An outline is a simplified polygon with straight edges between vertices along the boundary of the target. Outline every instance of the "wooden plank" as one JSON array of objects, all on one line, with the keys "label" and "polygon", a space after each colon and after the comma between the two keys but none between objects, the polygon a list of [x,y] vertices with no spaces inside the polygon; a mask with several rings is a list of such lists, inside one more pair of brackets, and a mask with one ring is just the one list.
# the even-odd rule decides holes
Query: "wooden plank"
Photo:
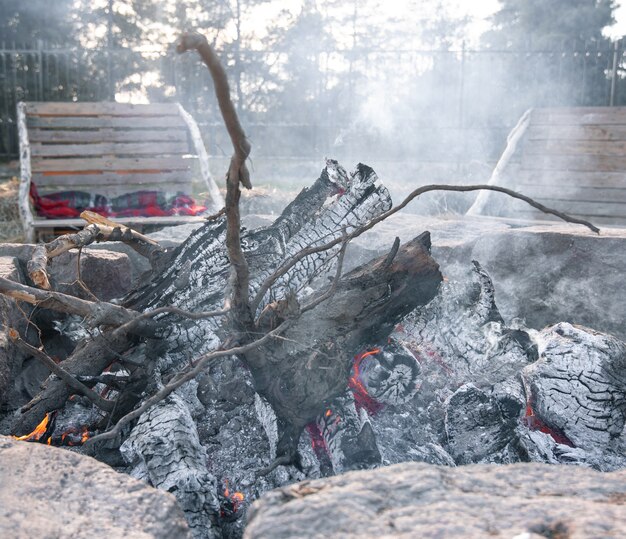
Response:
[{"label": "wooden plank", "polygon": [[40,196],[44,196],[65,191],[82,192],[101,195],[110,200],[116,197],[133,193],[140,191],[155,191],[164,193],[168,197],[174,196],[180,193],[187,195],[191,195],[190,186],[185,183],[169,183],[167,184],[116,185],[99,185],[97,188],[92,185],[76,185],[71,187],[60,185],[51,185],[38,188],[38,192]]},{"label": "wooden plank", "polygon": [[165,172],[161,172],[149,174],[118,174],[111,172],[106,172],[99,174],[69,174],[47,175],[39,173],[33,174],[32,181],[38,186],[56,185],[69,187],[81,185],[130,185],[131,187],[135,185],[154,184],[182,183],[190,185],[192,181],[192,173],[188,171]]},{"label": "wooden plank", "polygon": [[64,128],[115,128],[134,129],[186,127],[184,120],[179,116],[149,117],[54,117],[28,116],[27,123],[29,129],[34,127],[55,129]]},{"label": "wooden plank", "polygon": [[31,144],[31,155],[35,157],[56,157],[79,156],[122,155],[150,155],[189,154],[189,146],[185,143],[177,142],[151,143],[104,143],[82,144],[57,144],[51,145]]},{"label": "wooden plank", "polygon": [[573,155],[569,156],[551,155],[525,155],[522,161],[522,169],[531,170],[579,171],[621,172],[626,170],[626,156],[619,156],[601,157],[589,155]]},{"label": "wooden plank", "polygon": [[590,125],[573,125],[569,126],[551,125],[530,125],[527,132],[526,140],[567,140],[616,141],[626,141],[626,125],[604,125],[600,126]]},{"label": "wooden plank", "polygon": [[177,104],[169,103],[143,104],[131,104],[108,102],[26,102],[26,114],[32,115],[75,116],[92,116],[99,115],[122,116],[179,116]]},{"label": "wooden plank", "polygon": [[[171,225],[198,222],[203,222],[204,218],[200,216],[165,216],[161,217],[139,217],[117,218],[108,218],[114,221],[123,224],[130,225],[134,224],[139,225]],[[76,227],[83,228],[87,223],[81,219],[62,219],[50,220],[35,219],[34,224],[35,228],[48,228],[55,227],[59,228],[66,227]]]},{"label": "wooden plank", "polygon": [[626,188],[626,171],[622,172],[597,172],[555,171],[520,171],[510,176],[516,185],[535,185],[539,186],[552,185],[562,185],[586,187],[607,188]]},{"label": "wooden plank", "polygon": [[547,198],[552,200],[565,201],[596,202],[626,203],[626,185],[623,189],[618,188],[608,189],[589,187],[579,187],[567,185],[556,185],[552,184],[542,185],[525,185],[521,184],[515,186],[515,190],[538,200]]},{"label": "wooden plank", "polygon": [[598,107],[582,108],[578,109],[574,108],[554,109],[536,109],[532,112],[531,119],[531,125],[593,125],[614,124],[626,125],[626,107]]},{"label": "wooden plank", "polygon": [[93,158],[71,159],[35,158],[31,160],[33,172],[56,172],[105,171],[109,172],[114,171],[154,171],[185,170],[189,168],[191,163],[191,159],[183,159],[180,155],[166,158]]},{"label": "wooden plank", "polygon": [[524,153],[528,155],[572,155],[585,154],[599,156],[626,156],[626,141],[598,141],[580,140],[576,141],[558,140],[529,141],[524,144]]},{"label": "wooden plank", "polygon": [[148,129],[144,130],[137,129],[129,130],[125,129],[121,130],[106,129],[86,130],[63,130],[33,129],[29,130],[29,138],[32,143],[42,142],[51,143],[81,143],[104,142],[120,143],[127,142],[181,142],[187,144],[188,142],[186,130],[181,128],[172,128],[165,130]]}]

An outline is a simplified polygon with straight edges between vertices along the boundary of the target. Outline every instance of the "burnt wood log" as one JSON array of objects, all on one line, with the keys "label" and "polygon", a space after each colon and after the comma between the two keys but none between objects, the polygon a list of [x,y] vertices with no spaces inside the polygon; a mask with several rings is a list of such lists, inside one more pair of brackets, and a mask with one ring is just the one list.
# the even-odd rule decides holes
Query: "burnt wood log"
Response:
[{"label": "burnt wood log", "polygon": [[276,458],[297,459],[296,448],[302,430],[322,412],[329,401],[345,392],[352,367],[352,356],[368,344],[384,341],[400,319],[418,306],[424,305],[434,298],[442,279],[437,263],[430,256],[430,235],[426,232],[400,248],[390,265],[386,255],[347,274],[338,285],[334,296],[316,309],[305,313],[292,322],[281,340],[247,353],[244,359],[251,369],[257,392],[269,402],[276,413],[280,432]]},{"label": "burnt wood log", "polygon": [[[350,177],[336,161],[328,161],[319,179],[308,189],[304,189],[271,226],[253,231],[244,231],[241,242],[251,268],[251,290],[254,294],[266,278],[284,261],[306,247],[322,244],[368,222],[391,207],[390,195],[371,168],[361,164]],[[226,220],[221,216],[197,230],[174,252],[162,271],[154,273],[152,279],[125,298],[124,307],[136,313],[168,306],[195,312],[218,309],[223,305],[225,288],[229,275],[229,264],[225,246]],[[164,349],[155,360],[163,371],[176,371],[191,358],[216,349],[220,344],[220,337],[231,332],[220,320],[211,319],[195,321],[173,313],[164,313],[155,319],[167,329],[160,335]],[[73,375],[94,376],[137,342],[122,335],[119,330],[104,330],[94,341],[85,343],[66,362],[65,369]],[[259,307],[259,313],[266,303],[285,297],[287,290],[300,291],[333,262],[338,252],[339,248],[306,257],[267,290]],[[13,424],[13,432],[23,434],[31,431],[48,411],[61,407],[70,394],[64,383],[51,378],[38,396],[24,408],[26,412]],[[49,296],[53,293],[29,289],[27,295],[42,294]]]}]

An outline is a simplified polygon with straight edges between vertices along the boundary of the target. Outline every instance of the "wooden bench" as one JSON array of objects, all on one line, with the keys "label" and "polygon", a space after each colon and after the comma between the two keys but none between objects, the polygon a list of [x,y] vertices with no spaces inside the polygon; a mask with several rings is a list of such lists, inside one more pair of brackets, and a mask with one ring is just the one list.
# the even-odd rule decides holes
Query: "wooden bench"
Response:
[{"label": "wooden bench", "polygon": [[[128,104],[105,102],[62,103],[58,102],[18,103],[18,124],[20,143],[21,180],[19,196],[20,213],[26,241],[32,242],[54,229],[82,228],[84,222],[80,219],[48,219],[34,214],[29,196],[31,183],[35,183],[39,196],[61,191],[80,191],[102,195],[108,199],[138,191],[155,191],[174,194],[192,195],[192,181],[196,175],[202,179],[200,190],[208,193],[210,212],[218,211],[223,205],[223,199],[209,172],[207,155],[197,125],[191,116],[178,104]],[[174,216],[161,217],[128,217],[113,219],[130,226],[141,228],[150,225],[164,226],[203,220],[202,217]]]},{"label": "wooden bench", "polygon": [[[626,226],[626,107],[569,107],[565,108],[540,108],[531,110],[525,119],[515,147],[511,148],[506,163],[502,163],[495,183],[512,188],[534,198],[543,204],[601,225]],[[520,203],[506,205],[510,210],[501,214],[520,218],[547,219],[546,215]],[[501,195],[488,196],[492,200]],[[482,205],[487,212],[490,205]]]}]

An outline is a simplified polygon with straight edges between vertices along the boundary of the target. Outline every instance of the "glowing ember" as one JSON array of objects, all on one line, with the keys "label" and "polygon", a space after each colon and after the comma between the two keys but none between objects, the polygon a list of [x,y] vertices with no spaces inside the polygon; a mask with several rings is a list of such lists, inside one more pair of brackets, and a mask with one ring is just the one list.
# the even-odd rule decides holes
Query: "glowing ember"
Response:
[{"label": "glowing ember", "polygon": [[60,443],[57,438],[57,445],[78,446],[83,444],[89,439],[90,435],[88,427],[84,425],[85,426],[79,427],[73,427],[62,433]]},{"label": "glowing ember", "polygon": [[382,409],[383,405],[370,396],[366,388],[360,378],[360,366],[364,358],[378,354],[381,350],[377,348],[367,351],[355,356],[353,366],[353,372],[347,384],[353,393],[357,409],[364,409],[372,416]]},{"label": "glowing ember", "polygon": [[240,506],[243,502],[245,498],[244,494],[241,492],[235,492],[230,496],[230,500],[232,501],[234,508],[235,513],[239,508]]},{"label": "glowing ember", "polygon": [[41,421],[31,433],[20,437],[13,436],[14,439],[22,441],[47,443],[50,446],[50,441],[49,430],[52,430],[54,417],[51,413],[47,413],[43,420]]},{"label": "glowing ember", "polygon": [[[323,458],[328,455],[326,444],[320,430],[315,422],[312,422],[306,425],[306,429],[310,437],[313,450],[316,456],[319,460]],[[332,414],[331,410],[327,410],[326,417],[330,416],[329,412]]]},{"label": "glowing ember", "polygon": [[529,429],[534,431],[537,430],[552,437],[556,443],[569,446],[570,447],[575,447],[571,440],[563,433],[558,430],[547,425],[537,416],[535,414],[529,401],[526,407],[525,417],[521,420]]},{"label": "glowing ember", "polygon": [[229,484],[228,479],[224,479],[224,492],[223,497],[225,503],[222,504],[221,513],[222,517],[226,517],[233,516],[238,510],[245,499],[245,495],[241,492],[237,491],[231,494],[229,488]]}]

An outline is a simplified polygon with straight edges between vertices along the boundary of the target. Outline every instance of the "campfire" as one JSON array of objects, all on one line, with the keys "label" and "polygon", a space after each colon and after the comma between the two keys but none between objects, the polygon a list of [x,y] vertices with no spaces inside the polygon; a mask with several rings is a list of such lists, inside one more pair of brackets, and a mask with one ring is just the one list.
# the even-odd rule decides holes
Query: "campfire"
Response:
[{"label": "campfire", "polygon": [[[86,215],[91,223],[82,231],[33,248],[28,268],[34,287],[0,278],[0,291],[33,312],[35,306],[58,314],[53,327],[39,327],[43,339],[36,343],[18,328],[10,332],[16,347],[44,364],[52,373],[37,396],[9,417],[18,440],[65,446],[91,455],[176,496],[196,537],[240,537],[248,505],[266,491],[296,481],[411,460],[447,465],[487,462],[567,462],[608,470],[626,466],[622,436],[626,412],[626,345],[612,336],[564,323],[538,331],[504,321],[498,310],[492,280],[477,261],[462,278],[444,279],[430,252],[430,235],[426,232],[403,245],[397,240],[386,255],[352,269],[346,255],[347,244],[420,194],[442,186],[422,187],[394,209],[388,192],[371,168],[360,163],[350,175],[336,161],[328,160],[318,180],[299,195],[269,227],[241,230],[238,206],[239,186],[251,186],[245,163],[249,148],[229,100],[223,72],[205,40],[193,34],[182,39],[180,49],[196,48],[212,71],[235,151],[228,174],[227,207],[190,235],[182,245],[169,251],[147,237],[102,218]],[[81,299],[56,292],[46,270],[49,261],[61,253],[107,239],[123,240],[149,259],[153,273],[143,284],[115,303]],[[50,356],[45,336],[57,332],[71,342],[68,359],[57,364]],[[486,186],[463,186],[455,190],[477,190]]]}]

